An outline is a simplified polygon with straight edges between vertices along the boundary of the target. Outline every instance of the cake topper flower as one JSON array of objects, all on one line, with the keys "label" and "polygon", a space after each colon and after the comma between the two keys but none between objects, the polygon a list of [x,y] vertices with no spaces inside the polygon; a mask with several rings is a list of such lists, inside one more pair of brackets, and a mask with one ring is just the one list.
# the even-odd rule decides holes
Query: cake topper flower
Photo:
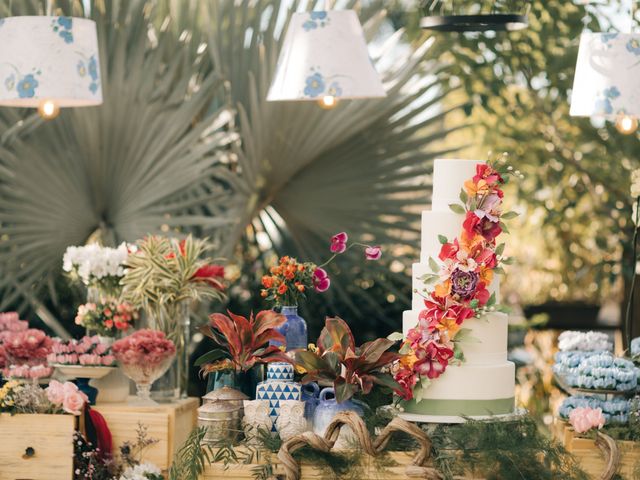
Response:
[{"label": "cake topper flower", "polygon": [[287,256],[282,257],[277,265],[270,268],[269,274],[262,277],[262,285],[261,296],[275,307],[290,306],[297,306],[302,298],[306,298],[306,291],[313,290],[320,293],[327,291],[332,283],[329,276],[324,268],[339,256],[354,247],[362,247],[364,251],[366,260],[378,260],[382,254],[381,246],[373,246],[357,242],[349,243],[349,238],[347,232],[341,232],[331,237],[329,251],[333,254],[327,261],[320,265],[310,262],[300,263],[297,259]]},{"label": "cake topper flower", "polygon": [[419,402],[430,381],[444,374],[449,364],[465,361],[461,344],[470,340],[470,329],[463,327],[464,321],[470,318],[478,318],[488,312],[504,310],[497,302],[494,294],[489,291],[495,273],[503,273],[501,265],[512,263],[503,255],[505,244],[497,242],[498,236],[509,231],[503,221],[517,216],[515,212],[502,211],[503,187],[511,176],[522,177],[519,171],[494,161],[476,165],[475,175],[465,181],[459,197],[460,203],[450,204],[451,211],[463,216],[460,235],[450,240],[442,235],[438,236],[441,246],[437,259],[429,258],[431,272],[422,277],[425,287],[419,294],[423,295],[425,308],[419,313],[417,325],[409,331],[400,351],[409,359],[398,363],[394,369],[396,381],[407,388],[402,396],[406,401],[414,397]]}]

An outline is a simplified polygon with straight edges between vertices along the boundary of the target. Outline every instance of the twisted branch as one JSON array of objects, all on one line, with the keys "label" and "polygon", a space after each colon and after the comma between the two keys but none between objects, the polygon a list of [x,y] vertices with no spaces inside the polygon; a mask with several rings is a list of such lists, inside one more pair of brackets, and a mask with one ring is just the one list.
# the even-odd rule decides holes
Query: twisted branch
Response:
[{"label": "twisted branch", "polygon": [[363,420],[356,412],[344,411],[337,414],[328,427],[323,438],[311,432],[306,432],[291,438],[284,443],[277,455],[285,470],[285,480],[300,480],[300,467],[292,455],[296,451],[305,446],[327,453],[334,447],[342,428],[346,426],[350,427],[362,448],[366,453],[374,457],[380,454],[385,448],[394,432],[403,432],[414,438],[421,445],[409,466],[405,470],[406,476],[428,480],[441,480],[442,476],[433,468],[424,466],[430,455],[431,449],[431,440],[419,427],[398,417],[393,419],[373,441]]},{"label": "twisted branch", "polygon": [[597,431],[595,443],[596,445],[604,455],[606,463],[605,469],[600,478],[602,480],[612,480],[616,474],[620,464],[620,451],[614,439],[607,435]]}]

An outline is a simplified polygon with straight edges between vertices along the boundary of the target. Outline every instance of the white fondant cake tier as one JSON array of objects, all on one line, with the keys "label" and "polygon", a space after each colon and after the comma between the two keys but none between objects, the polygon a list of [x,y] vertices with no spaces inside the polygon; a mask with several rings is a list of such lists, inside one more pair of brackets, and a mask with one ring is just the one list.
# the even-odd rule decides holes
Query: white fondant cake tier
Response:
[{"label": "white fondant cake tier", "polygon": [[[464,321],[462,327],[470,330],[470,340],[460,344],[465,357],[465,365],[488,365],[505,363],[507,359],[508,325],[508,316],[500,312],[491,312],[478,319],[474,318]],[[406,337],[408,332],[417,322],[418,313],[408,311],[403,314],[403,333]]]},{"label": "white fondant cake tier", "polygon": [[485,400],[514,397],[515,387],[515,363],[505,361],[501,363],[492,365],[471,365],[467,363],[459,366],[449,365],[444,374],[433,380],[426,390],[425,399],[456,400]]},{"label": "white fondant cake tier", "polygon": [[441,211],[446,212],[450,211],[449,204],[454,203],[460,203],[459,195],[465,181],[473,177],[476,172],[476,164],[485,162],[475,160],[441,159],[436,159],[434,163],[432,206],[432,211]]}]

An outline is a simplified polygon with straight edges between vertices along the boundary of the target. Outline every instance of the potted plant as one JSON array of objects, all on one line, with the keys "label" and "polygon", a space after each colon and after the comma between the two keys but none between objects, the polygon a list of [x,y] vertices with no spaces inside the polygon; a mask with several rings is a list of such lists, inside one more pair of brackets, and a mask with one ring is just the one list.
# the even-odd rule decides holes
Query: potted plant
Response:
[{"label": "potted plant", "polygon": [[[321,392],[320,401],[314,415],[314,431],[322,435],[336,413],[343,410],[353,410],[362,415],[362,409],[350,399],[357,393],[369,394],[375,385],[385,386],[397,392],[401,391],[401,387],[388,371],[391,364],[401,358],[400,354],[388,351],[395,342],[389,339],[381,338],[356,346],[352,332],[346,322],[339,317],[328,318],[317,342],[317,347],[306,351],[297,351],[295,355],[296,366],[306,372],[302,379],[303,385],[314,381],[326,388]],[[330,399],[330,394],[336,398]]]},{"label": "potted plant", "polygon": [[138,242],[129,255],[125,264],[125,273],[121,282],[123,287],[122,298],[137,308],[144,310],[148,318],[148,327],[165,333],[174,343],[176,347],[177,369],[170,370],[165,383],[161,378],[154,386],[154,391],[160,390],[153,396],[159,399],[163,396],[173,400],[177,386],[182,396],[186,395],[189,364],[187,349],[190,342],[190,308],[192,303],[205,299],[220,301],[225,300],[224,268],[205,256],[214,247],[205,239],[197,239],[190,235],[181,241],[163,236],[149,236]]},{"label": "potted plant", "polygon": [[200,366],[203,374],[212,374],[209,378],[207,392],[226,386],[238,389],[254,400],[257,384],[262,380],[261,368],[255,368],[271,362],[278,361],[292,362],[280,348],[268,343],[272,341],[284,343],[286,338],[276,329],[286,322],[285,316],[271,311],[260,311],[257,315],[251,314],[249,318],[234,314],[229,311],[227,315],[217,313],[210,315],[210,324],[201,328],[203,334],[214,341],[217,347],[203,355],[196,360],[195,365]]}]

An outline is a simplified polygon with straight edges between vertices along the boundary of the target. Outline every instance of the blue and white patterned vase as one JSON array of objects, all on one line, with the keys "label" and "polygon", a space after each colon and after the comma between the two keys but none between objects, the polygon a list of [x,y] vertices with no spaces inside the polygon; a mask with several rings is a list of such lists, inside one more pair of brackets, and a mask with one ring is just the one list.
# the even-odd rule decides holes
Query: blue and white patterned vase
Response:
[{"label": "blue and white patterned vase", "polygon": [[[283,306],[280,313],[285,316],[287,321],[276,330],[286,338],[286,350],[289,351],[297,349],[306,349],[308,345],[308,335],[306,322],[297,312],[298,306]],[[273,345],[280,346],[280,342],[272,342]]]},{"label": "blue and white patterned vase", "polygon": [[294,368],[292,364],[281,362],[274,362],[267,365],[267,380],[259,383],[256,389],[256,400],[269,400],[269,414],[272,421],[272,426],[271,431],[276,433],[276,421],[280,412],[280,402],[286,400],[301,400],[301,394],[302,388],[301,384],[293,381],[294,375]]}]

